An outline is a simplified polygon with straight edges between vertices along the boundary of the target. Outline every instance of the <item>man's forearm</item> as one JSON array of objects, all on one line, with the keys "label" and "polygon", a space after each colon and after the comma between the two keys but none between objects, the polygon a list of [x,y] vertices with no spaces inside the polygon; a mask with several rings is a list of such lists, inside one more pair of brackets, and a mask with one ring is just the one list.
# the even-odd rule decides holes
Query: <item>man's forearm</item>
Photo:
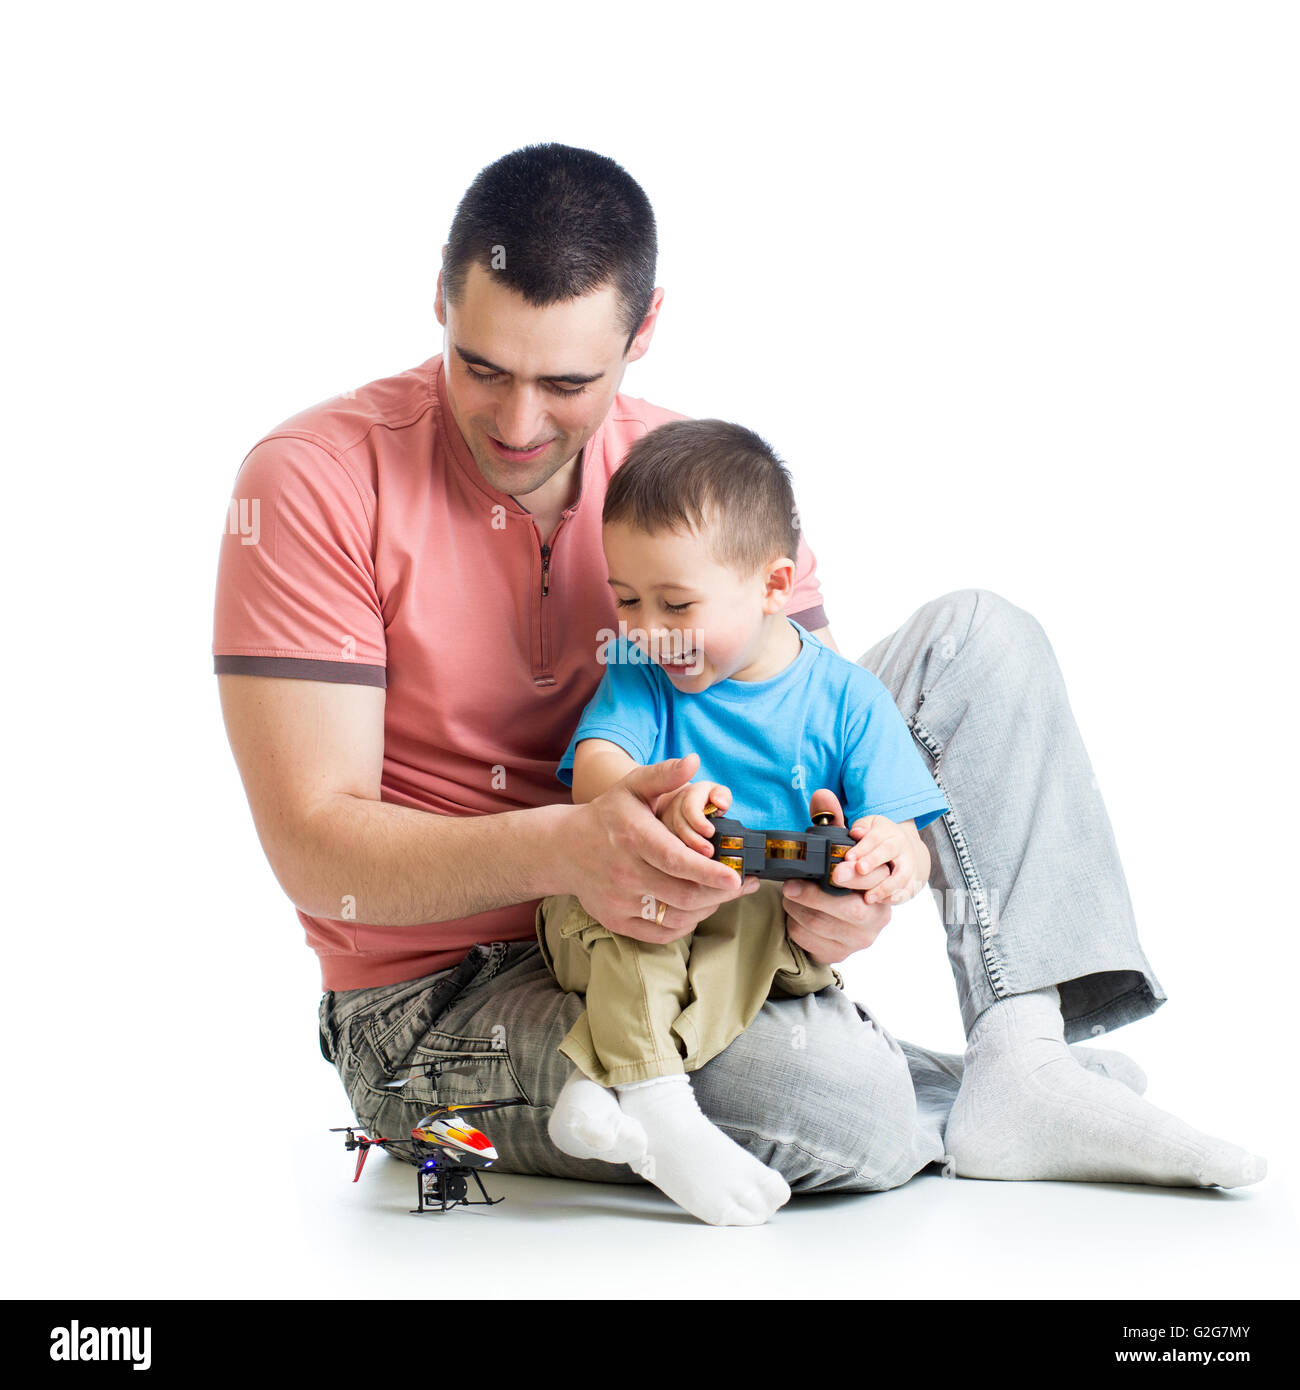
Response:
[{"label": "man's forearm", "polygon": [[397,926],[452,920],[562,891],[562,843],[566,820],[578,808],[561,805],[478,816],[447,816],[341,794],[320,804],[294,835],[292,844],[271,857],[282,886],[299,909],[311,916]]}]

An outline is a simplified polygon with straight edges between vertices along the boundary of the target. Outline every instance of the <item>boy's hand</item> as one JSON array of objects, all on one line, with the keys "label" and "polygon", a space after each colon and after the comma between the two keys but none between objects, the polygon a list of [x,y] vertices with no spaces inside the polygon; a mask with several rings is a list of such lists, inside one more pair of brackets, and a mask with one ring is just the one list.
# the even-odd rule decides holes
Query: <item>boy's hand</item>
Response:
[{"label": "boy's hand", "polygon": [[698,782],[692,781],[675,791],[661,797],[656,806],[656,815],[664,825],[680,838],[684,844],[708,856],[713,855],[712,838],[715,828],[704,813],[703,807],[710,801],[720,810],[725,811],[730,806],[731,796],[729,789],[722,785],[706,781]]},{"label": "boy's hand", "polygon": [[652,808],[682,787],[698,768],[697,754],[634,769],[592,801],[564,809],[563,836],[556,850],[566,870],[563,891],[572,893],[590,914],[612,932],[650,943],[667,943],[688,934],[723,903],[760,890],[760,879],[751,875],[742,881],[733,869],[717,862],[703,863],[703,856],[689,849],[656,818]]},{"label": "boy's hand", "polygon": [[907,902],[928,882],[928,852],[920,841],[912,820],[897,824],[881,814],[860,818],[848,832],[858,838],[858,843],[847,851],[843,864],[832,872],[832,881],[837,885],[865,892],[865,901],[870,904],[886,901],[895,906]]},{"label": "boy's hand", "polygon": [[[858,842],[848,853],[855,856],[850,872],[855,890],[846,895],[827,895],[815,882],[787,881],[782,886],[789,938],[804,949],[814,964],[838,964],[857,951],[868,948],[890,920],[893,911],[888,901],[867,902],[867,895],[859,886],[865,881],[876,891],[893,876],[890,865],[878,860],[874,869],[866,860],[875,857],[873,849],[863,847],[873,828],[866,823],[877,818],[863,818],[848,831]],[[845,822],[837,796],[827,788],[815,790],[810,801],[811,816],[824,809],[833,813],[834,823],[842,826]],[[926,851],[925,878],[929,871]],[[836,883],[842,871],[836,870]]]}]

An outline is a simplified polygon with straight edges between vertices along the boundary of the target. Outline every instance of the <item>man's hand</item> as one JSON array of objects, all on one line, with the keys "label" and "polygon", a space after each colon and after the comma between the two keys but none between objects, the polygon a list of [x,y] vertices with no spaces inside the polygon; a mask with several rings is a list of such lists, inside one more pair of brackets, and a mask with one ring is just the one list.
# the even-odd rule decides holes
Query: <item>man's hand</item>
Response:
[{"label": "man's hand", "polygon": [[[733,869],[712,861],[712,845],[704,840],[702,849],[687,846],[651,810],[665,794],[678,792],[698,768],[698,756],[692,753],[681,759],[636,768],[594,800],[574,807],[567,819],[562,844],[569,890],[595,919],[611,931],[647,942],[664,943],[685,936],[724,902],[757,891],[761,883],[754,875],[742,881]],[[656,919],[661,904],[665,907],[661,923]]]},{"label": "man's hand", "polygon": [[[789,881],[782,885],[788,935],[816,964],[831,965],[842,961],[855,952],[870,946],[891,918],[892,909],[888,901],[868,901],[868,888],[876,895],[900,878],[897,861],[891,870],[890,856],[898,847],[898,839],[877,823],[882,817],[864,817],[848,831],[859,842],[845,855],[854,867],[845,886],[858,890],[846,895],[829,895],[811,881]],[[812,793],[809,815],[831,810],[836,825],[844,826],[843,812],[835,794],[825,787]],[[923,865],[904,866],[904,874],[916,875]],[[929,867],[927,853],[919,882],[927,880]],[[906,844],[906,826],[894,826]],[[837,883],[847,876],[838,868],[834,876]]]}]

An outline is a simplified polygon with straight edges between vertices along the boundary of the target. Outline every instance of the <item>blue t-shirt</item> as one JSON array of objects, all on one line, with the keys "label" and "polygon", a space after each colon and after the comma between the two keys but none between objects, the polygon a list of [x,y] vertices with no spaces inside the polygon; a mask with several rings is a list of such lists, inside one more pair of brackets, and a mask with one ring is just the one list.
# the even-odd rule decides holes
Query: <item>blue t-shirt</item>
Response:
[{"label": "blue t-shirt", "polygon": [[878,814],[896,822],[913,820],[920,829],[949,809],[887,688],[875,675],[838,654],[789,617],[803,643],[799,655],[782,673],[761,682],[723,680],[698,693],[683,693],[623,635],[610,638],[600,654],[606,668],[600,685],[586,707],[556,773],[571,788],[575,749],[581,739],[596,737],[616,743],[643,766],[697,752],[701,763],[693,780],[724,784],[733,796],[726,815],[754,829],[804,830],[809,824],[811,792],[825,786],[838,796],[849,827],[864,816]]}]

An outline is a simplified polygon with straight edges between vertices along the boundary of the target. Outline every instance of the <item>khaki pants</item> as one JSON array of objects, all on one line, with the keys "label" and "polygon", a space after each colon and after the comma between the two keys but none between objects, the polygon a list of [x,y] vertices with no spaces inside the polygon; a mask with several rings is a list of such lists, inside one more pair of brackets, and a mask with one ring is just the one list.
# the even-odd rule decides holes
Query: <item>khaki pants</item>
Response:
[{"label": "khaki pants", "polygon": [[766,999],[814,994],[832,985],[844,988],[840,975],[828,966],[815,965],[787,935],[780,882],[762,881],[757,892],[729,901],[687,935],[667,944],[651,944],[611,932],[589,915],[573,895],[553,895],[540,902],[535,921],[541,954],[561,989],[586,995],[587,1007],[558,1047],[580,1070],[602,1087],[697,1070],[720,1053],[751,1025]]}]

